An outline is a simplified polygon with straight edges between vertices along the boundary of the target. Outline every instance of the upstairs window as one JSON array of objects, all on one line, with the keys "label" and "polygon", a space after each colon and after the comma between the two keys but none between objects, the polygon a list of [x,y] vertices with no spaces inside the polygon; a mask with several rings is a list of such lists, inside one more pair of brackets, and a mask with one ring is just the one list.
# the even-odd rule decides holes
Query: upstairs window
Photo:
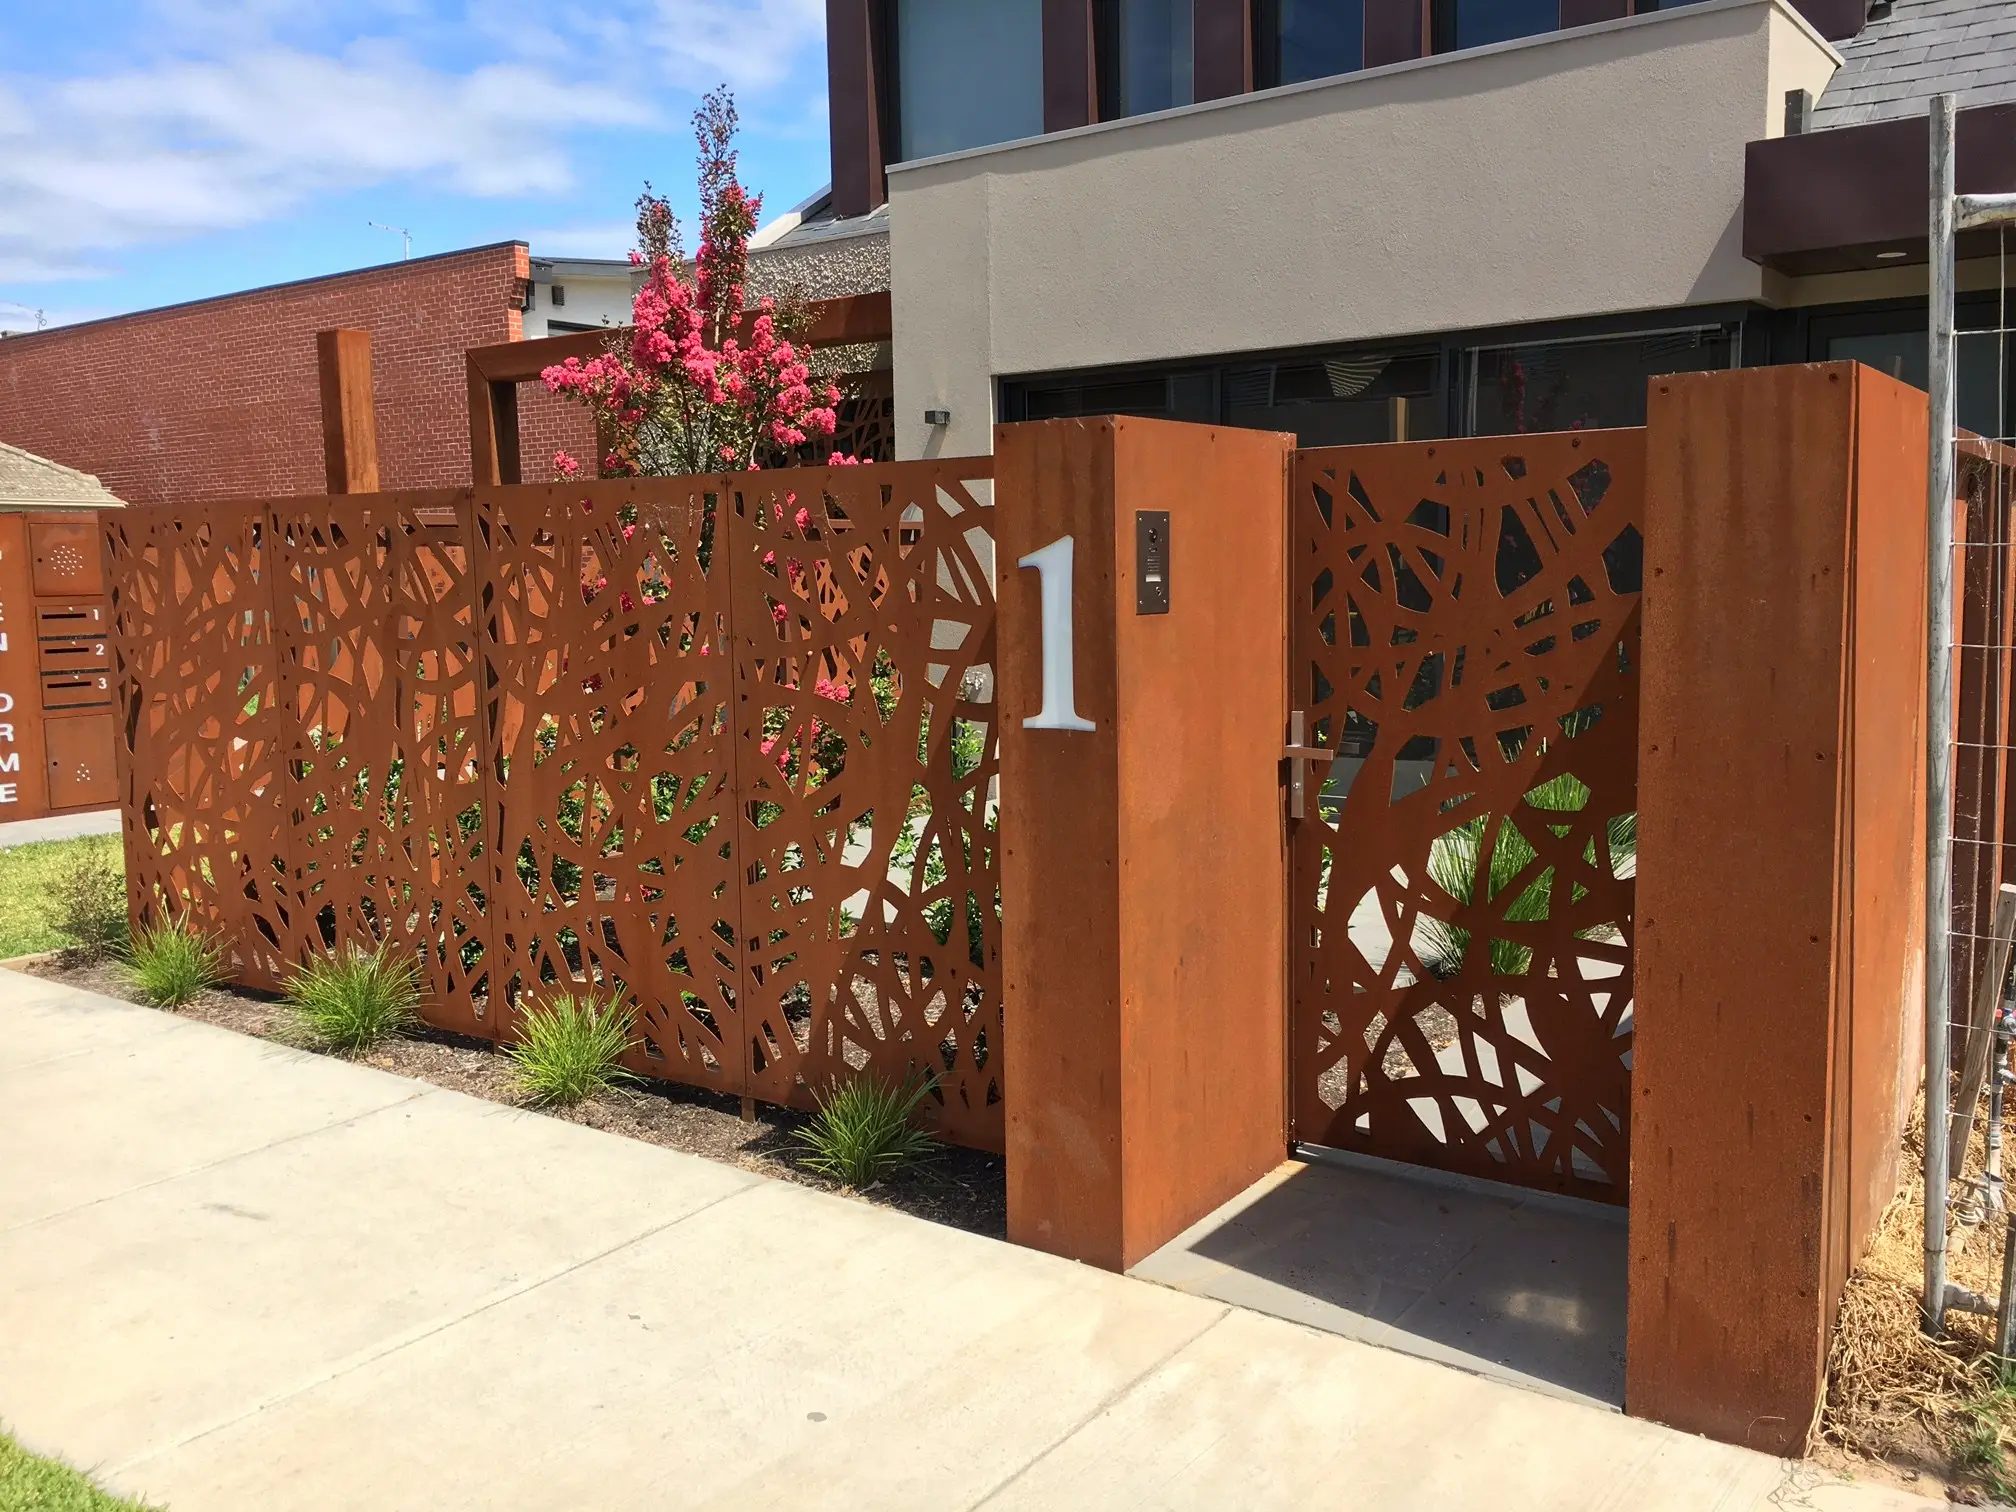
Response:
[{"label": "upstairs window", "polygon": [[897,0],[894,39],[899,160],[909,160],[1040,135],[1043,129],[1042,0]]},{"label": "upstairs window", "polygon": [[1101,116],[1109,120],[1187,105],[1194,102],[1193,0],[1101,0],[1096,13],[1096,33],[1099,41]]},{"label": "upstairs window", "polygon": [[1363,65],[1364,0],[1258,0],[1256,7],[1256,83],[1263,88],[1357,72]]},{"label": "upstairs window", "polygon": [[1440,53],[1483,46],[1556,30],[1559,24],[1559,0],[1431,0],[1434,51]]}]

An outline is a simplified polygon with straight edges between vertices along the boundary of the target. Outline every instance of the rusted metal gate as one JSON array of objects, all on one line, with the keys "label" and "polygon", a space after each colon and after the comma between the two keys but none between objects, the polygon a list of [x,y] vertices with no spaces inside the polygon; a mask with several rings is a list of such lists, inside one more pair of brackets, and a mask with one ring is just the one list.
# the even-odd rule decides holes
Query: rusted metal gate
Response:
[{"label": "rusted metal gate", "polygon": [[1291,704],[1307,721],[1297,773],[1315,762],[1301,819],[1291,819],[1291,1119],[1296,1140],[1623,1203],[1628,1181],[1639,595],[1643,506],[1643,431],[1619,430],[1299,451],[1291,501]]},{"label": "rusted metal gate", "polygon": [[241,982],[276,987],[293,961],[347,942],[395,941],[424,962],[426,1017],[446,1029],[501,1039],[529,995],[591,985],[622,990],[640,1016],[634,1068],[658,1077],[800,1106],[833,1075],[871,1067],[889,1078],[931,1069],[944,1135],[998,1149],[1002,1135],[995,815],[991,465],[982,459],[742,476],[346,496],[126,512],[107,520],[130,884],[135,911],[185,910],[226,941]]}]

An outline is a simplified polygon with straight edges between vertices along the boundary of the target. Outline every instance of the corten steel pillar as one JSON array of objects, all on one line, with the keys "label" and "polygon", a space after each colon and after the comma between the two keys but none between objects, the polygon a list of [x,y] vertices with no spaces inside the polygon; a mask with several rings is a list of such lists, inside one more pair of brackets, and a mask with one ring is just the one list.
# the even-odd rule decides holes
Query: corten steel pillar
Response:
[{"label": "corten steel pillar", "polygon": [[1826,1355],[1841,1291],[1898,1182],[1900,1131],[1916,1087],[1923,967],[1925,532],[1926,399],[1922,393],[1850,363],[1678,376],[1652,381],[1648,418],[1626,1407],[1633,1414],[1771,1453],[1801,1453],[1821,1398]]},{"label": "corten steel pillar", "polygon": [[997,588],[1001,729],[1003,958],[1009,1238],[1117,1271],[1133,1264],[1285,1158],[1285,869],[1279,767],[1285,717],[1287,436],[1127,418],[1008,425],[996,429]]}]

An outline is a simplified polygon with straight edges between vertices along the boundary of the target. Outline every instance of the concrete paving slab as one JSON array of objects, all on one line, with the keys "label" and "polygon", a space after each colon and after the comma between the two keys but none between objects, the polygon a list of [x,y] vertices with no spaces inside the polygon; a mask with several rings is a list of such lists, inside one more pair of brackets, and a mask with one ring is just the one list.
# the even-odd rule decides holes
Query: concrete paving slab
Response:
[{"label": "concrete paving slab", "polygon": [[1496,1511],[1704,1512],[1769,1507],[1792,1471],[1782,1462],[1638,1423],[1248,1312],[1233,1312],[987,1501],[989,1512],[1066,1507],[1125,1507],[1140,1512],[1218,1512],[1222,1509],[1348,1506],[1355,1512],[1488,1506]]},{"label": "concrete paving slab", "polygon": [[8,1153],[7,1179],[0,1183],[0,1233],[422,1096],[427,1090],[406,1079],[353,1067],[157,1012],[98,998],[69,1017],[83,1050],[66,1056],[53,1051],[65,1026],[64,1013],[45,1004],[17,1005],[19,974],[0,971],[0,1000],[7,1006],[7,1040],[18,1046],[40,1042],[48,1053],[37,1063],[0,1065],[0,1148]]},{"label": "concrete paving slab", "polygon": [[70,814],[54,815],[38,819],[0,823],[0,849],[10,848],[16,845],[74,838],[89,835],[118,835],[121,831],[121,810],[114,808]]},{"label": "concrete paving slab", "polygon": [[[33,1164],[54,1190],[108,1188],[108,1195],[0,1234],[0,1417],[30,1448],[60,1455],[183,1512],[308,1509],[881,1508],[1430,1508],[1900,1512],[1941,1504],[1832,1482],[1818,1473],[1244,1311],[565,1123],[433,1090],[340,1062],[294,1057],[183,1019],[81,1004],[72,1020],[104,1082],[86,1116],[94,1138],[46,1138],[27,1161],[0,1159],[0,1196]],[[390,1085],[412,1096],[291,1135],[270,1115],[269,1143],[164,1174],[154,1144],[225,1151],[251,1127],[235,1110],[266,1082],[312,1101],[320,1075],[352,1084],[367,1104]],[[89,1089],[69,1080],[82,1056],[60,1055],[0,1072],[0,1104],[37,1095],[45,1123]],[[0,990],[0,1045],[47,1002]],[[171,1054],[192,1098],[146,1091]],[[0,1158],[15,1154],[20,1121],[0,1125]]]},{"label": "concrete paving slab", "polygon": [[[6,1414],[17,1428],[98,1464],[165,1446],[231,1419],[547,1279],[757,1183],[751,1174],[626,1140],[609,1143],[583,1128],[375,1074],[370,1082],[420,1094],[334,1124],[0,1235],[0,1326],[13,1393]],[[220,1101],[236,1096],[247,1072],[279,1083],[346,1066],[253,1061],[210,1089]],[[136,1098],[126,1136],[144,1142],[152,1105]],[[44,1068],[66,1081],[76,1061]]]},{"label": "concrete paving slab", "polygon": [[1388,1162],[1340,1164],[1327,1161],[1290,1161],[1134,1267],[1132,1275],[1337,1334],[1615,1410],[1622,1407],[1627,1245],[1622,1213],[1493,1184],[1407,1171]]},{"label": "concrete paving slab", "polygon": [[115,1470],[115,1481],[206,1512],[284,1512],[337,1506],[565,1511],[586,1507],[943,1509],[973,1505],[1016,1466],[1039,1455],[1112,1397],[1226,1314],[1224,1308],[841,1199],[770,1183],[200,1440]]},{"label": "concrete paving slab", "polygon": [[9,1008],[9,1037],[0,1044],[0,1077],[13,1068],[90,1052],[101,1047],[124,1049],[151,1037],[173,1033],[176,1018],[112,998],[84,992],[15,969],[0,967],[0,1000]]}]

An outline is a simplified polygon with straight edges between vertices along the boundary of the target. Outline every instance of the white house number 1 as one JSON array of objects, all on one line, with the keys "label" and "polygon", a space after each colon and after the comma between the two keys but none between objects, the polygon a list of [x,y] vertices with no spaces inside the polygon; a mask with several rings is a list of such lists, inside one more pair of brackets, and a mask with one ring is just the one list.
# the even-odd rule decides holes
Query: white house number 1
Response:
[{"label": "white house number 1", "polygon": [[1074,595],[1074,541],[1068,534],[1019,559],[1018,567],[1035,569],[1039,573],[1042,664],[1042,707],[1038,713],[1023,720],[1024,728],[1093,732],[1097,726],[1076,712],[1073,631]]}]

